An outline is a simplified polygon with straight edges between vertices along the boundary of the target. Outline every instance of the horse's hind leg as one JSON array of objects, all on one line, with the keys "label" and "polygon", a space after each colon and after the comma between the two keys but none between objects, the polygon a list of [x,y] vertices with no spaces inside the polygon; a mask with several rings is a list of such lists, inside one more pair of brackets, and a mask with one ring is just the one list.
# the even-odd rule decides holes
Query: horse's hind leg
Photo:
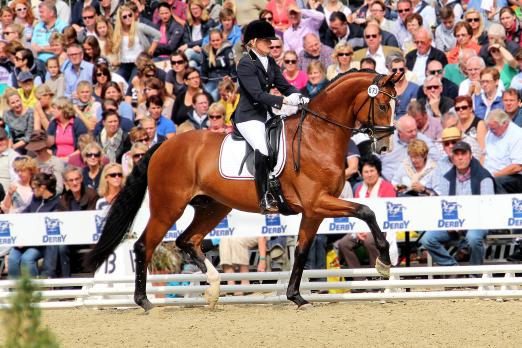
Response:
[{"label": "horse's hind leg", "polygon": [[220,277],[216,269],[212,264],[205,256],[201,249],[201,244],[205,236],[230,212],[231,208],[224,205],[207,196],[199,196],[190,203],[194,207],[195,211],[193,220],[184,232],[176,239],[176,243],[179,248],[187,253],[201,270],[201,271],[207,275],[207,280],[210,286],[205,292],[205,298],[211,309],[214,308],[219,298]]},{"label": "horse's hind leg", "polygon": [[300,284],[302,275],[309,251],[311,245],[317,232],[317,230],[323,219],[313,219],[303,216],[300,224],[298,242],[295,252],[295,258],[289,283],[287,290],[287,298],[296,304],[299,308],[303,308],[310,303],[301,297],[300,290]]},{"label": "horse's hind leg", "polygon": [[384,277],[389,278],[390,272],[391,262],[389,254],[389,244],[381,230],[378,224],[374,213],[368,206],[339,199],[332,196],[326,196],[321,199],[314,210],[314,213],[327,217],[345,217],[350,216],[358,218],[366,222],[370,229],[380,254],[376,261],[375,269]]},{"label": "horse's hind leg", "polygon": [[154,251],[158,244],[162,241],[164,236],[168,230],[174,223],[179,216],[168,222],[161,220],[153,214],[152,214],[142,235],[134,245],[136,270],[135,287],[134,301],[147,312],[153,307],[146,294],[147,274],[147,267],[151,260]]}]

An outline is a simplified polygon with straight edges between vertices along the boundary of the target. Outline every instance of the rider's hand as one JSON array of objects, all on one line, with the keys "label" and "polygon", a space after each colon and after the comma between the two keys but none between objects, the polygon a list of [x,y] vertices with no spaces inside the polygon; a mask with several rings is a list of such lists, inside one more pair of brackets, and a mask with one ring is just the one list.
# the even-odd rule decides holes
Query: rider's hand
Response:
[{"label": "rider's hand", "polygon": [[301,105],[306,104],[309,102],[309,98],[303,97],[301,94],[297,93],[292,93],[292,94],[284,98],[283,103],[286,104],[294,106],[298,106]]}]

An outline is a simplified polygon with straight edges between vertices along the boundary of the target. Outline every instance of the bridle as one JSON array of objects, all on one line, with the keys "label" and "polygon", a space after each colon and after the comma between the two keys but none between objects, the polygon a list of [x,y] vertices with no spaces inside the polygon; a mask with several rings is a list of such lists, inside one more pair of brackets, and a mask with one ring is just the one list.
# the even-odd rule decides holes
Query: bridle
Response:
[{"label": "bridle", "polygon": [[[292,154],[294,165],[294,170],[299,173],[300,167],[300,147],[302,135],[302,125],[308,113],[315,117],[338,127],[357,133],[367,134],[369,137],[373,148],[375,148],[378,141],[389,136],[395,132],[395,126],[391,125],[387,126],[379,126],[375,124],[375,98],[379,93],[389,97],[391,101],[394,100],[398,97],[389,93],[381,89],[377,84],[387,75],[377,74],[368,89],[368,94],[370,98],[364,102],[355,114],[356,116],[369,99],[370,103],[370,108],[369,108],[367,125],[365,127],[357,128],[347,126],[330,119],[325,116],[320,114],[313,110],[309,109],[307,105],[303,105],[301,108],[301,114],[296,131],[293,137],[292,146],[297,136],[298,145],[297,152],[297,161],[292,150]],[[386,106],[382,104],[379,104],[379,109]],[[377,138],[376,133],[384,134],[378,137]]]}]

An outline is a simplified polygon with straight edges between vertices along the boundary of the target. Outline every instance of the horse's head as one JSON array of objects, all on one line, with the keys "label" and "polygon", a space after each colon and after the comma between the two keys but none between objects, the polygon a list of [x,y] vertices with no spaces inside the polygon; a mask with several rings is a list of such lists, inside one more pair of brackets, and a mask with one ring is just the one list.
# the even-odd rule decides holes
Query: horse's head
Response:
[{"label": "horse's head", "polygon": [[356,95],[353,108],[356,119],[371,137],[375,147],[374,150],[378,153],[390,148],[390,140],[389,135],[394,133],[393,119],[395,104],[396,92],[394,88],[395,83],[402,77],[403,73],[396,73],[389,75],[378,75],[370,82],[364,85],[361,91]]}]

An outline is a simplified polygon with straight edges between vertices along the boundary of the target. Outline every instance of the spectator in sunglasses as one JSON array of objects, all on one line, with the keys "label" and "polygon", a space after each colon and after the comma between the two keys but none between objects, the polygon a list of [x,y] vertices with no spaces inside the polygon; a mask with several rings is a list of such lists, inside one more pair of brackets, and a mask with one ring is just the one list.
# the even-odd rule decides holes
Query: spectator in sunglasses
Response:
[{"label": "spectator in sunglasses", "polygon": [[419,99],[419,103],[423,104],[427,111],[428,115],[440,119],[443,114],[450,110],[453,106],[453,100],[448,97],[442,95],[443,90],[443,86],[441,80],[438,76],[434,75],[429,75],[424,82],[423,87],[424,94],[426,95],[426,98]]},{"label": "spectator in sunglasses", "polygon": [[308,80],[308,76],[305,71],[298,69],[298,57],[296,52],[292,50],[285,52],[283,56],[283,75],[290,84],[299,90],[306,86]]},{"label": "spectator in sunglasses", "polygon": [[326,75],[328,80],[332,80],[334,78],[338,75],[347,71],[351,68],[351,65],[353,53],[353,49],[350,44],[342,43],[338,43],[335,47],[334,51],[332,55],[332,60],[335,62],[329,66],[328,66]]},{"label": "spectator in sunglasses", "polygon": [[406,68],[404,56],[394,54],[387,57],[386,62],[387,67],[390,74],[403,73],[402,77],[395,85],[395,89],[397,93],[397,99],[395,107],[395,120],[407,114],[407,108],[411,100],[416,98],[419,88],[419,86],[413,82],[408,80],[407,76],[410,72]]},{"label": "spectator in sunglasses", "polygon": [[102,173],[98,190],[98,194],[101,198],[96,202],[96,210],[108,209],[116,197],[123,187],[125,183],[125,178],[123,174],[122,167],[119,163],[110,163],[105,166]]},{"label": "spectator in sunglasses", "polygon": [[462,133],[472,138],[476,139],[479,144],[483,152],[485,149],[485,140],[487,129],[484,121],[480,119],[474,115],[472,98],[468,96],[458,96],[455,100],[455,104],[454,108],[459,118],[459,122],[456,126],[460,129]]},{"label": "spectator in sunglasses", "polygon": [[179,52],[173,52],[170,56],[170,60],[171,70],[167,74],[165,82],[165,87],[168,94],[176,97],[186,90],[186,86],[184,82],[184,76],[185,70],[188,66],[188,60],[184,54]]},{"label": "spectator in sunglasses", "polygon": [[97,190],[98,188],[104,164],[103,163],[103,151],[101,147],[97,142],[93,141],[85,145],[81,152],[81,154],[83,161],[86,165],[82,170],[82,178],[84,186],[92,189]]},{"label": "spectator in sunglasses", "polygon": [[[444,77],[444,67],[442,63],[435,59],[428,61],[426,67],[425,76],[432,76],[430,75],[436,76],[441,80],[443,88],[442,95],[451,99],[455,99],[458,96],[459,88],[455,83]],[[419,89],[417,96],[417,99],[425,98],[426,95],[423,89]]]}]

